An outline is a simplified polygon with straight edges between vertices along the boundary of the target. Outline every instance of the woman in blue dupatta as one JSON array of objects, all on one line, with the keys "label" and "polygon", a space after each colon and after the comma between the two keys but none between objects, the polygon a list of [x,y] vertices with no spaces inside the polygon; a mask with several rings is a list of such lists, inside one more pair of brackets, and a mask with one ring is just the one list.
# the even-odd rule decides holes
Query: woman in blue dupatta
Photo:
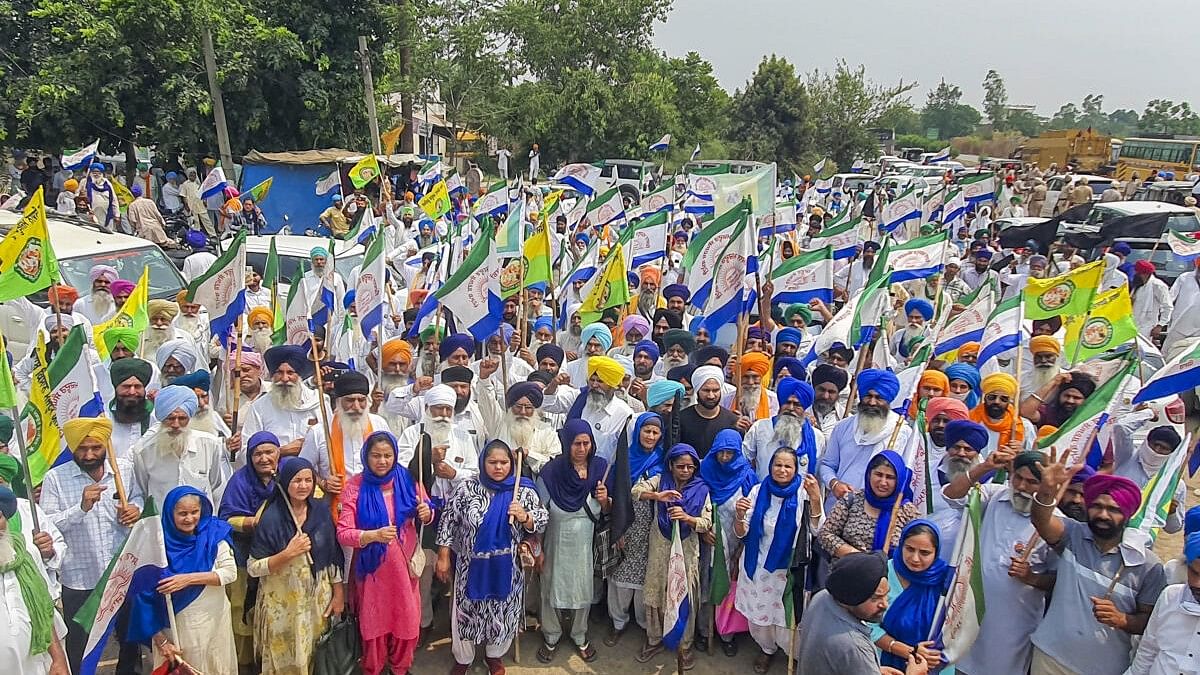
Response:
[{"label": "woman in blue dupatta", "polygon": [[518,548],[522,540],[544,530],[548,519],[547,510],[539,503],[535,485],[523,477],[518,490],[514,475],[517,461],[513,452],[504,441],[492,440],[480,455],[479,474],[458,484],[446,505],[437,535],[438,557],[435,571],[442,583],[448,583],[453,572],[454,588],[451,622],[452,651],[455,659],[452,675],[465,675],[474,661],[477,647],[483,647],[489,671],[496,672],[517,633],[523,616],[525,572],[521,566]]},{"label": "woman in blue dupatta", "polygon": [[886,450],[875,455],[869,462],[864,479],[865,488],[847,494],[837,501],[818,533],[818,542],[834,561],[855,552],[883,551],[889,554],[895,545],[904,526],[916,517],[913,502],[912,473],[897,452]]},{"label": "woman in blue dupatta", "polygon": [[[223,587],[233,582],[238,572],[232,550],[231,529],[227,522],[214,517],[212,504],[204,493],[190,486],[181,486],[171,490],[164,500],[161,521],[168,565],[156,589],[131,597],[129,640],[152,644],[165,660],[184,659],[198,672],[215,675],[237,675],[238,669],[231,625],[230,604]],[[170,594],[179,634],[172,633],[165,599]]]},{"label": "woman in blue dupatta", "polygon": [[[655,522],[650,531],[649,557],[644,589],[647,624],[647,641],[636,658],[639,663],[646,663],[664,649],[664,636],[671,634],[676,627],[664,625],[667,606],[668,563],[676,528],[681,541],[691,607],[700,608],[699,587],[700,534],[710,531],[712,522],[709,488],[698,475],[700,460],[693,446],[681,443],[671,448],[667,455],[667,470],[660,475],[639,481],[632,488],[633,499],[655,502]],[[697,612],[691,611],[678,644],[684,669],[690,669],[695,660],[691,651]]]},{"label": "woman in blue dupatta", "polygon": [[[814,533],[824,515],[819,485],[813,474],[801,472],[799,457],[792,449],[778,448],[772,456],[768,476],[751,490],[750,495],[737,499],[735,532],[744,541],[736,592],[736,607],[747,619],[751,635],[762,651],[753,664],[756,673],[767,673],[773,656],[782,647],[786,652],[790,647],[791,632],[799,618],[802,607],[795,604],[797,593],[787,596],[796,583],[803,587],[804,579],[793,579],[789,588],[789,577],[796,549],[811,546],[809,539],[800,540],[803,532]],[[810,519],[807,531],[803,526],[805,517]],[[792,612],[786,611],[790,603]]]},{"label": "woman in blue dupatta", "polygon": [[[953,568],[939,555],[942,544],[940,530],[933,522],[919,518],[904,527],[898,546],[894,550],[889,560],[888,597],[889,606],[881,623],[874,626],[872,637],[881,654],[880,664],[902,670],[906,667],[908,655],[915,650],[924,657],[932,672],[941,661],[941,653],[926,643],[934,620],[940,598],[953,578]],[[940,673],[954,673],[953,666],[946,666]]]},{"label": "woman in blue dupatta", "polygon": [[[612,626],[604,641],[607,646],[615,646],[627,628],[630,620],[629,606],[632,602],[634,618],[639,626],[646,629],[646,620],[643,590],[648,557],[649,535],[654,517],[653,502],[639,500],[633,502],[633,522],[618,542],[618,547],[624,552],[621,561],[608,578],[607,603]],[[662,417],[653,411],[640,414],[633,425],[629,446],[630,482],[635,483],[661,474],[665,464],[665,450],[663,446],[665,433]]]}]

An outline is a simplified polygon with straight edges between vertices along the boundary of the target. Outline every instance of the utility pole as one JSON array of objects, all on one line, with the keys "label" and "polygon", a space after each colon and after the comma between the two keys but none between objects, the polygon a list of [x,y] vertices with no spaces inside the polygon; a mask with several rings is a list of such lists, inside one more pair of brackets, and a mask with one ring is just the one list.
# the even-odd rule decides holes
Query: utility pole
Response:
[{"label": "utility pole", "polygon": [[234,165],[230,145],[221,88],[217,78],[217,67],[211,32],[209,28],[205,27],[202,34],[202,46],[213,108],[215,125],[221,164],[225,171],[227,180],[234,180]]},{"label": "utility pole", "polygon": [[399,144],[399,152],[409,154],[414,153],[416,131],[414,121],[413,99],[412,95],[407,89],[412,70],[410,42],[411,36],[411,27],[409,9],[407,0],[400,0],[401,12],[400,36],[398,53],[400,76],[404,88],[401,92],[401,115],[404,128],[401,133]]},{"label": "utility pole", "polygon": [[371,145],[373,153],[377,155],[382,154],[381,139],[377,116],[375,96],[370,61],[370,55],[367,49],[367,43],[366,36],[358,35],[358,53],[362,70],[365,101],[371,138]]}]

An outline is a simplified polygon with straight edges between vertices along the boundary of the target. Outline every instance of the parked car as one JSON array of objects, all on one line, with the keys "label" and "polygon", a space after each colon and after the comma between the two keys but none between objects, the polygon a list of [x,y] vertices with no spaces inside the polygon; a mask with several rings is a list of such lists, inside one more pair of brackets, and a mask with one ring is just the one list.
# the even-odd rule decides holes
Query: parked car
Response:
[{"label": "parked car", "polygon": [[[1041,214],[1034,214],[1044,217],[1052,217],[1060,195],[1066,182],[1066,176],[1052,176],[1047,181],[1047,191]],[[1079,178],[1084,178],[1093,192],[1092,202],[1098,202],[1103,192],[1109,188],[1116,179],[1112,177],[1079,174],[1072,178],[1072,182],[1077,182]]]},{"label": "parked car", "polygon": [[[294,276],[302,261],[306,270],[312,268],[309,259],[311,250],[318,246],[328,248],[330,240],[322,238],[291,235],[247,236],[247,263],[260,269],[264,268],[271,241],[275,241],[277,253],[280,259],[278,293],[285,298],[290,287],[289,282]],[[354,242],[334,240],[333,256],[337,270],[349,287],[353,285],[353,271],[362,264],[365,251],[363,246]]]}]

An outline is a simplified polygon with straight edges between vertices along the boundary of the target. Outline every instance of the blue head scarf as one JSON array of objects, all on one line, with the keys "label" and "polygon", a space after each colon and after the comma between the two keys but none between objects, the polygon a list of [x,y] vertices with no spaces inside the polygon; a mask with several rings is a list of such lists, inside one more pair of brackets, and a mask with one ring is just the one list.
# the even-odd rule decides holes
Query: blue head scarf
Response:
[{"label": "blue head scarf", "polygon": [[971,364],[958,362],[950,365],[943,371],[949,380],[960,380],[965,382],[972,388],[964,402],[968,409],[974,409],[980,401],[981,375],[977,368]]},{"label": "blue head scarf", "polygon": [[[742,437],[737,430],[730,428],[718,432],[709,451],[700,463],[699,472],[701,477],[708,486],[715,505],[725,504],[729,499],[748,495],[751,489],[757,481],[756,475],[748,460],[742,451]],[[733,457],[728,463],[721,463],[717,457],[717,453],[723,450],[733,450]]]},{"label": "blue head scarf", "polygon": [[[657,502],[657,520],[660,533],[668,539],[672,538],[672,522],[668,514],[669,507],[680,506],[689,515],[695,517],[699,516],[709,495],[709,488],[702,478],[695,474],[689,482],[681,486],[677,485],[670,470],[671,464],[678,458],[689,455],[695,464],[699,465],[700,461],[696,450],[690,445],[681,443],[674,446],[668,454],[666,467],[660,479],[659,492],[675,490],[681,493],[682,499],[673,503]],[[692,527],[679,522],[679,530],[681,540],[689,537],[692,533]]]},{"label": "blue head scarf", "polygon": [[[629,450],[630,476],[634,482],[661,474],[664,469],[665,452],[663,446],[665,435],[662,419],[657,413],[648,412],[640,414],[634,423]],[[640,442],[640,432],[645,424],[658,427],[661,433],[658,441],[652,449],[645,449]]]},{"label": "blue head scarf", "polygon": [[[765,571],[772,572],[790,567],[798,527],[797,514],[799,507],[798,493],[803,481],[802,475],[798,470],[787,484],[779,485],[769,474],[759,485],[759,490],[755,501],[745,542],[745,566],[748,576],[752,578],[757,568],[761,540],[764,535],[765,516],[770,506],[772,497],[779,497],[782,501],[780,510],[774,529],[766,560],[762,563]],[[775,452],[790,452],[790,449],[780,449]]]},{"label": "blue head scarf", "polygon": [[607,325],[599,322],[594,322],[583,327],[580,336],[580,342],[581,346],[586,347],[587,343],[594,337],[599,341],[603,350],[606,351],[612,346],[612,335]]},{"label": "blue head scarf", "polygon": [[[806,410],[811,407],[815,399],[815,389],[806,382],[790,377],[784,377],[777,382],[776,391],[778,400],[781,405],[793,397],[797,398],[802,408]],[[805,468],[806,473],[815,473],[817,466],[817,447],[815,433],[807,416],[801,414],[802,426],[802,433],[800,438],[799,447],[791,449],[798,455],[806,457],[807,461]],[[778,418],[777,414],[772,421],[773,425]]]},{"label": "blue head scarf", "polygon": [[874,391],[886,400],[890,401],[894,400],[899,392],[899,381],[896,375],[889,370],[877,369],[863,369],[857,377],[858,393],[860,400],[866,397],[868,391]]},{"label": "blue head scarf", "polygon": [[[881,623],[888,635],[903,643],[914,645],[927,639],[933,622],[940,596],[952,578],[953,570],[940,556],[941,548],[941,534],[938,526],[929,520],[919,519],[907,524],[900,535],[900,544],[893,550],[891,558],[892,570],[909,584],[889,607]],[[918,526],[923,526],[932,530],[935,550],[934,562],[925,571],[917,572],[908,568],[903,558],[903,544]],[[881,655],[881,664],[895,668],[903,667],[904,661],[886,652]]]},{"label": "blue head scarf", "polygon": [[[378,476],[369,468],[367,459],[370,447],[379,440],[387,440],[398,457],[397,440],[390,432],[377,431],[370,434],[363,443],[360,453],[363,468],[361,486],[356,502],[355,527],[362,530],[372,530],[394,525],[399,529],[404,525],[405,521],[413,517],[418,503],[414,480],[408,470],[394,461],[390,470],[382,476]],[[353,566],[359,579],[363,579],[376,571],[386,558],[388,545],[381,542],[372,542],[359,551],[357,560]],[[390,483],[392,487],[395,522],[389,517],[383,495],[382,488]]]},{"label": "blue head scarf", "polygon": [[[246,465],[234,473],[226,486],[218,512],[218,518],[226,521],[234,517],[250,517],[255,515],[275,490],[275,481],[272,476],[265,484],[258,474],[253,464],[248,456]],[[249,542],[253,535],[234,532],[233,537],[235,544],[233,551],[235,559],[240,566],[246,566]],[[280,446],[278,439],[272,432],[262,431],[251,435],[247,445],[247,455],[252,455],[257,446],[268,443]]]},{"label": "blue head scarf", "polygon": [[1184,531],[1185,535],[1200,531],[1200,506],[1194,506],[1185,512],[1184,525]]},{"label": "blue head scarf", "polygon": [[[608,465],[606,460],[596,456],[596,445],[591,427],[586,421],[577,418],[568,420],[560,430],[559,435],[562,452],[543,467],[541,477],[550,497],[561,510],[574,513],[584,506],[585,502],[605,473]],[[581,479],[571,463],[570,450],[575,438],[582,434],[586,434],[591,442],[591,451],[588,456],[587,476]]]},{"label": "blue head scarf", "polygon": [[[516,459],[510,447],[502,441],[493,439],[479,456],[479,483],[493,493],[477,533],[469,562],[466,589],[467,597],[475,601],[490,599],[507,599],[512,593],[513,554],[517,543],[513,536],[509,521],[508,509],[514,497]],[[510,461],[509,474],[500,481],[488,477],[485,465],[488,455],[497,448],[505,452]],[[519,485],[531,489],[536,489],[531,480],[522,478]]]},{"label": "blue head scarf", "polygon": [[676,397],[677,394],[681,395],[685,393],[683,385],[676,381],[668,379],[652,381],[647,388],[646,397],[646,402],[647,406],[652,408],[672,400]]},{"label": "blue head scarf", "polygon": [[[864,479],[864,495],[867,503],[879,510],[873,539],[872,550],[883,551],[887,544],[887,536],[893,508],[897,508],[903,503],[912,501],[911,471],[906,465],[899,454],[891,450],[886,450],[879,453],[869,462]],[[889,495],[877,496],[871,488],[870,477],[873,467],[877,465],[875,459],[881,457],[891,465],[896,475],[896,487]],[[897,491],[899,491],[901,501],[897,502]]]},{"label": "blue head scarf", "polygon": [[[175,575],[212,571],[220,544],[223,540],[232,550],[232,527],[226,522],[214,517],[212,503],[204,493],[191,486],[180,486],[171,490],[165,498],[160,516],[168,565],[160,574],[161,580]],[[132,597],[128,640],[148,644],[153,635],[169,624],[165,596],[158,592],[155,584]],[[200,517],[193,533],[185,534],[177,529],[173,514],[179,501],[192,496],[200,498]],[[173,605],[176,612],[181,611],[198,598],[204,587],[195,584],[172,594]]]},{"label": "blue head scarf", "polygon": [[[313,465],[306,459],[294,456],[281,459],[277,474],[275,490],[263,508],[253,535],[249,556],[255,559],[264,559],[283,550],[296,534],[295,522],[291,515],[287,492],[288,487],[300,471],[309,470],[316,474]],[[310,538],[312,545],[309,555],[312,560],[310,571],[314,576],[322,569],[335,565],[341,567],[344,562],[342,548],[337,542],[333,517],[327,501],[311,494],[306,498],[308,516],[300,528]],[[256,580],[252,578],[250,584],[256,584]]]}]

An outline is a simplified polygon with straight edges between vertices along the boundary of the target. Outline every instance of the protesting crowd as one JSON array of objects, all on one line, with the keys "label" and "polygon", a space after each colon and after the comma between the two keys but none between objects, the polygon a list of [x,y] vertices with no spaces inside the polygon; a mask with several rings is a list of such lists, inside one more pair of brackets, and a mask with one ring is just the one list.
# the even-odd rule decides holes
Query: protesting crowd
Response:
[{"label": "protesting crowd", "polygon": [[[141,652],[206,675],[311,672],[336,641],[370,674],[431,672],[413,661],[431,642],[447,639],[457,675],[479,662],[496,675],[516,658],[524,665],[624,659],[683,671],[752,651],[754,673],[1166,674],[1200,672],[1200,508],[1188,508],[1184,479],[1195,463],[1179,396],[1200,384],[1200,264],[1167,286],[1111,227],[1091,249],[1046,228],[998,232],[991,217],[1024,215],[1021,204],[1044,199],[1046,172],[1033,165],[960,174],[933,185],[841,191],[822,178],[777,180],[775,164],[745,174],[668,176],[638,203],[595,188],[591,165],[566,165],[543,191],[535,168],[515,185],[450,182],[436,162],[410,185],[353,178],[358,213],[326,212],[332,233],[367,250],[352,275],[337,272],[334,246],[319,238],[293,280],[245,263],[244,228],[230,227],[220,251],[182,261],[189,287],[173,299],[146,299],[142,271],[96,265],[87,288],[50,285],[48,311],[34,305],[39,338],[2,373],[27,413],[0,421],[0,600],[5,606],[0,648],[6,673],[94,673],[105,650],[118,675],[141,673]],[[1153,548],[1160,531],[1186,537],[1181,556],[1163,561]],[[89,212],[110,219],[112,201],[89,188]],[[1064,214],[1089,206],[1092,196],[1064,190]],[[521,633],[537,635],[537,649],[520,654]]]}]

